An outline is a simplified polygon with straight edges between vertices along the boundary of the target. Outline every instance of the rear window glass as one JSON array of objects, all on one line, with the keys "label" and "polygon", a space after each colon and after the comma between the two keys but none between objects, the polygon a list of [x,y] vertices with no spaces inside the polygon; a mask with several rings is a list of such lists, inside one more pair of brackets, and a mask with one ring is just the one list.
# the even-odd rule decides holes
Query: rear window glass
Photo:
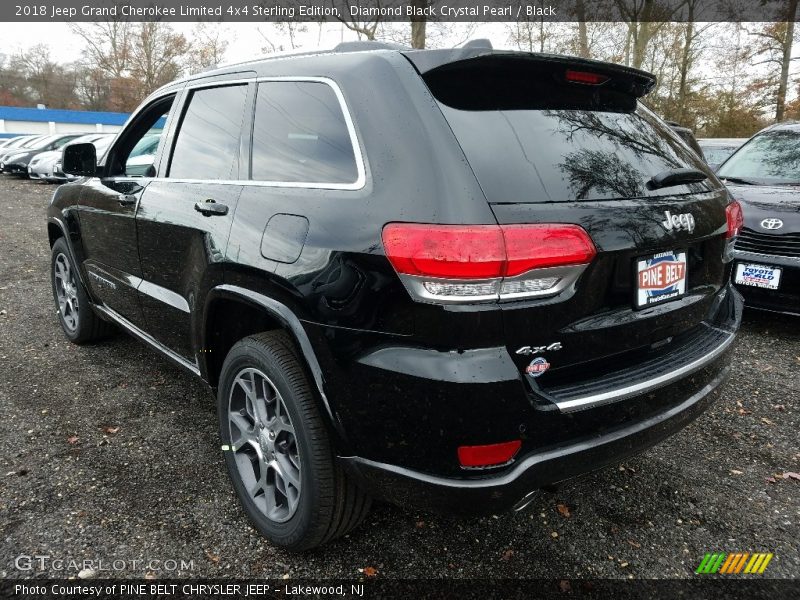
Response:
[{"label": "rear window glass", "polygon": [[[489,80],[484,72],[461,69],[445,75],[425,75],[428,83],[490,202],[506,203],[586,201],[704,192],[712,187],[709,181],[648,190],[647,183],[655,174],[677,168],[694,168],[710,173],[707,166],[662,122],[635,101],[634,97],[614,89],[560,82],[548,74],[496,71]],[[478,91],[468,95],[463,87],[465,80]]]},{"label": "rear window glass", "polygon": [[353,146],[341,106],[332,88],[325,83],[302,81],[262,82],[258,87],[253,136],[252,163],[252,179],[273,182],[350,184],[357,180],[358,175]]}]

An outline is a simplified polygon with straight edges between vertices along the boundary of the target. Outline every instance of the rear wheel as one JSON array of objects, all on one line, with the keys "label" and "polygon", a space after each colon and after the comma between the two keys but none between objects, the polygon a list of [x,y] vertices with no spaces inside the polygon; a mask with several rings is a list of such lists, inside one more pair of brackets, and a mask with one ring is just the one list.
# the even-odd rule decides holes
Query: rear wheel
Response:
[{"label": "rear wheel", "polygon": [[369,509],[370,499],[350,481],[336,463],[329,437],[310,387],[288,336],[282,332],[271,332],[245,338],[233,346],[223,364],[218,395],[218,408],[220,432],[224,447],[226,464],[236,492],[249,518],[260,532],[276,545],[295,551],[310,549],[346,533],[359,524]]},{"label": "rear wheel", "polygon": [[113,330],[113,326],[96,315],[90,306],[88,297],[78,276],[77,269],[72,260],[64,238],[59,238],[53,245],[51,255],[51,280],[54,299],[58,313],[61,326],[67,338],[73,343],[81,344],[97,340],[107,336]]}]

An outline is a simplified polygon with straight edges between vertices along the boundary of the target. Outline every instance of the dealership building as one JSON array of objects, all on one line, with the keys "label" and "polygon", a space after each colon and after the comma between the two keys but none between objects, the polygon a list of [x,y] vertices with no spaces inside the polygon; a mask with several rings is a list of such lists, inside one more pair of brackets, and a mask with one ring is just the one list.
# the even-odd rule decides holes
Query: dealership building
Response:
[{"label": "dealership building", "polygon": [[0,139],[26,134],[78,133],[113,132],[118,132],[129,117],[129,113],[102,112],[70,110],[0,106]]}]

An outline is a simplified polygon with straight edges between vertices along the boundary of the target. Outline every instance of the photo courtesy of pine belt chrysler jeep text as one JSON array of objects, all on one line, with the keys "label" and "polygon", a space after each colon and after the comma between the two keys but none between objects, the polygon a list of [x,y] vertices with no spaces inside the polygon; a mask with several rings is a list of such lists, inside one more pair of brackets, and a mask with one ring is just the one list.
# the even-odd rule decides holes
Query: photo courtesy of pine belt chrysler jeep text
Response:
[{"label": "photo courtesy of pine belt chrysler jeep text", "polygon": [[[54,296],[64,333],[77,344],[98,339],[115,327],[132,334],[206,382],[217,398],[222,455],[248,518],[275,544],[295,551],[315,547],[348,532],[364,518],[373,497],[412,507],[465,515],[523,508],[539,488],[619,461],[677,432],[709,406],[726,374],[743,303],[730,283],[734,241],[743,222],[740,208],[708,167],[658,118],[638,102],[656,83],[648,72],[571,57],[494,50],[478,41],[458,50],[409,50],[377,43],[345,43],[334,50],[261,60],[206,72],[167,85],[145,100],[101,157],[92,144],[69,145],[63,153],[63,171],[79,178],[57,189],[47,212]],[[130,158],[142,139],[157,140],[155,152]]]}]

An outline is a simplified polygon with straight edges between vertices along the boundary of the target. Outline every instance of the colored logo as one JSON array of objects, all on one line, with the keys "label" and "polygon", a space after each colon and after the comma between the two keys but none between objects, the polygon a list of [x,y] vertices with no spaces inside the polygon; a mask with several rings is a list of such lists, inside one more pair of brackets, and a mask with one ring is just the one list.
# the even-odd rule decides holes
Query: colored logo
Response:
[{"label": "colored logo", "polygon": [[762,228],[770,230],[774,230],[779,229],[783,226],[783,220],[776,218],[770,218],[762,220],[760,224]]},{"label": "colored logo", "polygon": [[525,370],[528,375],[535,378],[541,376],[545,371],[549,369],[550,364],[545,358],[541,357],[537,357],[527,366]]},{"label": "colored logo", "polygon": [[706,553],[703,559],[697,569],[695,574],[763,574],[774,555],[771,553],[750,553],[746,552],[738,553]]},{"label": "colored logo", "polygon": [[686,267],[685,256],[683,261],[673,253],[664,253],[647,260],[638,273],[638,288],[640,292],[644,292],[647,298],[653,298],[664,295],[676,295],[684,292]]}]

